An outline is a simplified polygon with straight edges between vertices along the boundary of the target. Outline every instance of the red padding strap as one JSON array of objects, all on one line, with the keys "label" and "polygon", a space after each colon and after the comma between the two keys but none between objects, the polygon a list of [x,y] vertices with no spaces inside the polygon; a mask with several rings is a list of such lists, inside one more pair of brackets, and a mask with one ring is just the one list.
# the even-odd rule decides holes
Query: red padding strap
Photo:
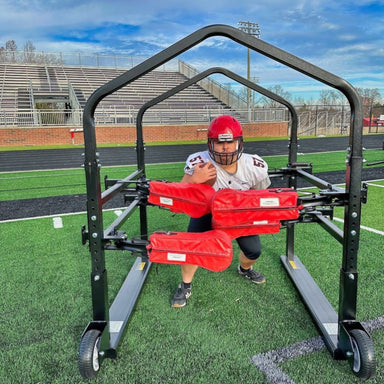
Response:
[{"label": "red padding strap", "polygon": [[201,233],[183,232],[156,232],[151,235],[149,241],[147,248],[150,262],[170,264],[191,264],[200,266],[209,270],[218,272],[224,270],[231,264],[232,258],[232,246],[231,237],[223,231],[217,230],[213,230]]},{"label": "red padding strap", "polygon": [[296,191],[288,188],[283,189],[279,188],[273,189],[240,191],[228,189],[224,189],[217,192],[212,199],[211,210],[214,219],[217,225],[227,227],[237,226],[243,224],[267,220],[286,220],[299,218],[299,210],[297,206],[297,201],[298,195]]},{"label": "red padding strap", "polygon": [[280,232],[281,223],[277,220],[270,220],[254,221],[246,223],[236,225],[232,226],[226,226],[218,224],[213,218],[212,220],[212,225],[214,229],[221,230],[225,232],[233,239],[243,236],[255,235],[262,234],[269,234],[276,233]]},{"label": "red padding strap", "polygon": [[206,214],[210,213],[212,195],[214,195],[215,191],[210,185],[204,184],[182,183],[154,181],[149,181],[149,194],[148,201],[153,204],[169,208],[172,212],[179,213],[184,213],[194,218],[200,217]]}]

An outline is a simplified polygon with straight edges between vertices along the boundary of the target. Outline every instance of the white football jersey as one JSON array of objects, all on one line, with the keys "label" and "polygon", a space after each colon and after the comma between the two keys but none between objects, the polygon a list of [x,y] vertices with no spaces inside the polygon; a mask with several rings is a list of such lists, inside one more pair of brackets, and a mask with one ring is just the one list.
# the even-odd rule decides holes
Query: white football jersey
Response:
[{"label": "white football jersey", "polygon": [[217,178],[213,187],[216,191],[222,189],[228,188],[238,190],[261,189],[267,189],[271,183],[268,174],[268,165],[260,156],[243,153],[238,160],[237,171],[233,174],[226,171],[210,157],[208,150],[206,151],[198,152],[193,154],[188,157],[184,170],[186,174],[192,175],[195,166],[200,163],[211,162],[216,167],[217,173]]}]

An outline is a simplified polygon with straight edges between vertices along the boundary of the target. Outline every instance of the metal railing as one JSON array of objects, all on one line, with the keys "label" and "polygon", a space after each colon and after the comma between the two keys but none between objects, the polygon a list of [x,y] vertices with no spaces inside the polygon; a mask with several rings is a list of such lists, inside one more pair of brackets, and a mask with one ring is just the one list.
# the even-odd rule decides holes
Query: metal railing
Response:
[{"label": "metal railing", "polygon": [[[198,109],[174,109],[152,108],[147,111],[143,120],[144,124],[161,125],[194,124],[205,124],[210,122],[213,118],[222,114],[233,114],[241,123],[252,122],[284,122],[290,120],[287,109],[283,108],[256,108],[249,110],[240,110],[220,108],[207,108]],[[0,109],[0,128],[54,127],[56,126],[81,127],[83,123],[83,109],[55,110],[23,109],[17,111],[13,110]],[[309,110],[298,112],[298,136],[323,136],[339,134],[344,135],[349,134],[350,111],[346,107],[335,111]],[[98,126],[107,125],[136,125],[137,109],[132,106],[121,108],[113,106],[109,108],[98,107],[95,112],[95,122]],[[384,133],[384,125],[373,125],[368,129],[368,133]]]},{"label": "metal railing", "polygon": [[[30,52],[21,50],[9,51],[5,50],[0,55],[0,64],[28,64],[69,66],[92,67],[115,68],[131,69],[148,58],[143,56],[113,55],[92,54],[67,52],[48,52],[38,51]],[[173,71],[178,69],[178,61],[175,59],[158,68],[157,70],[171,70]]]},{"label": "metal railing", "polygon": [[[197,84],[210,93],[225,104],[233,108],[238,109],[247,109],[247,102],[240,96],[237,93],[230,90],[221,84],[209,78],[201,79]],[[188,64],[180,60],[178,71],[188,78],[191,78],[197,75],[200,72]]]},{"label": "metal railing", "polygon": [[[214,118],[222,114],[233,114],[241,123],[254,122],[285,122],[291,120],[287,108],[254,108],[250,110],[243,109],[213,108],[207,107],[199,109],[176,109],[152,108],[147,111],[143,120],[144,124],[161,125],[194,124],[207,124]],[[32,109],[12,110],[0,109],[0,128],[18,128],[48,126],[58,126],[81,127],[83,123],[83,110],[79,108],[71,108],[73,109],[55,110]],[[338,134],[349,135],[350,110],[344,106],[334,107],[327,110],[312,108],[300,111],[300,107],[296,106],[298,113],[298,135],[303,136],[311,135],[316,136]],[[95,122],[98,126],[107,125],[135,125],[138,109],[131,106],[103,108],[99,106],[95,112]],[[369,132],[379,133],[384,131],[384,126],[372,126]]]},{"label": "metal railing", "polygon": [[[0,110],[0,126],[7,127],[65,126],[82,126],[83,109],[78,109],[55,110],[51,109],[47,110],[40,109],[10,110]],[[176,109],[154,108],[147,111],[144,118],[144,122],[148,124],[188,124],[192,123],[196,124],[209,122],[214,118],[222,114],[231,114],[235,116],[242,122],[249,122],[248,118],[249,114],[249,110],[237,110],[220,107],[211,108],[207,107],[199,109]],[[135,124],[138,110],[132,106],[126,106],[123,108],[112,106],[109,108],[98,107],[95,112],[95,123],[98,125],[110,125]],[[268,109],[260,108],[252,111],[251,116],[251,122],[266,122],[287,121],[287,110],[284,108],[278,108]]]}]

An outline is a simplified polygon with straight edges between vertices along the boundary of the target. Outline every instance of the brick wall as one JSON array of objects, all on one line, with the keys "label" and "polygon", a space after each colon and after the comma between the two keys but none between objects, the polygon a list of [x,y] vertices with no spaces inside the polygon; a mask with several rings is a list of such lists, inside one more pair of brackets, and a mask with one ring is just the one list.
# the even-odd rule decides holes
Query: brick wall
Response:
[{"label": "brick wall", "polygon": [[[69,127],[39,127],[35,128],[0,128],[0,146],[25,146],[75,144],[83,144],[83,134],[81,129],[74,130]],[[191,140],[204,140],[206,136],[207,123],[202,125],[160,126],[143,126],[143,133],[145,143],[166,141]],[[136,126],[101,126],[96,128],[97,143],[127,143],[136,141]],[[265,122],[261,123],[246,123],[242,124],[243,128],[244,137],[271,137],[287,136],[287,122]]]}]

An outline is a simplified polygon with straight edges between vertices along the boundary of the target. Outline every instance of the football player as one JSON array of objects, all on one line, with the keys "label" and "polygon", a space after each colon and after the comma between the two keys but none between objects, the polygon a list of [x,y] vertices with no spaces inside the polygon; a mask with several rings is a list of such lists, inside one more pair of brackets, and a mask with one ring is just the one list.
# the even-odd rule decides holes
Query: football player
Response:
[{"label": "football player", "polygon": [[[260,156],[243,153],[243,134],[241,125],[237,119],[228,115],[223,115],[214,119],[209,126],[207,134],[208,140],[208,149],[204,151],[195,153],[188,157],[184,170],[185,174],[181,182],[194,183],[208,183],[216,190],[227,188],[239,190],[260,189],[265,189],[269,187],[270,183],[267,164]],[[266,279],[261,273],[253,269],[253,265],[261,254],[260,240],[258,235],[241,236],[236,239],[241,251],[239,259],[238,273],[242,276],[257,284],[265,283]],[[182,280],[171,300],[172,307],[184,307],[191,294],[191,284],[198,266],[194,265],[182,264],[181,269]],[[212,229],[211,214],[197,218],[191,218],[188,228],[188,232],[204,232]]]}]

